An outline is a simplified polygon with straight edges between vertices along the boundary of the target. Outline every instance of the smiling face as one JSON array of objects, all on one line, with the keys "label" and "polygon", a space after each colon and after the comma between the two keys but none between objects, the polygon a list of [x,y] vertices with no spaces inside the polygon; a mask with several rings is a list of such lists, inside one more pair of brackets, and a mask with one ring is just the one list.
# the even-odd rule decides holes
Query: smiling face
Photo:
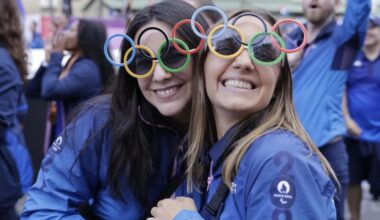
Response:
[{"label": "smiling face", "polygon": [[[246,48],[240,55],[233,59],[226,59],[218,58],[209,51],[206,57],[204,68],[206,92],[212,104],[216,121],[233,117],[231,122],[235,123],[248,116],[265,108],[269,103],[272,97],[279,74],[279,64],[272,66],[261,66],[254,63],[249,56]],[[254,34],[264,31],[262,25],[257,19],[247,16],[240,18],[235,25],[240,29],[247,39],[251,39]],[[269,30],[271,27],[270,23],[266,23]]]},{"label": "smiling face", "polygon": [[[172,118],[178,122],[187,122],[190,114],[191,90],[193,64],[191,61],[187,68],[183,71],[179,73],[172,73],[166,72],[158,63],[156,66],[152,74],[146,78],[138,79],[138,84],[145,99],[154,106],[155,106],[162,115]],[[144,33],[139,44],[149,47],[157,56],[157,51],[160,46],[165,40],[164,36],[156,30],[149,30]],[[138,32],[136,33],[135,42],[137,42],[137,38],[143,30],[149,27],[156,27],[162,30],[169,36],[172,29],[170,26],[162,22],[156,21],[152,21],[140,28]],[[171,50],[170,58],[171,57],[175,58],[176,55],[171,52],[177,53],[175,50]],[[137,57],[134,59],[142,59]],[[168,59],[170,59],[168,54]]]},{"label": "smiling face", "polygon": [[370,22],[369,24],[369,28],[368,28],[364,43],[364,46],[369,47],[376,47],[380,42],[380,26],[375,25],[374,23]]},{"label": "smiling face", "polygon": [[306,17],[309,22],[317,25],[319,24],[323,24],[330,16],[330,15],[334,13],[335,9],[339,2],[338,0],[302,0],[302,7],[304,12],[304,16]]}]

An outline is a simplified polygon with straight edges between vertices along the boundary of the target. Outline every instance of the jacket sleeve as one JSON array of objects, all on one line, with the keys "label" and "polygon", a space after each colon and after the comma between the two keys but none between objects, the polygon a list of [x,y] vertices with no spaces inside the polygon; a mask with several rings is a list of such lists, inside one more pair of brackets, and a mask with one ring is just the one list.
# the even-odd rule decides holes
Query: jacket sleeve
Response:
[{"label": "jacket sleeve", "polygon": [[0,67],[0,144],[5,143],[5,135],[6,129],[10,127],[12,122],[12,118],[17,115],[17,111],[19,96],[19,91],[16,86],[21,83],[16,80],[9,71],[9,70],[3,67]]},{"label": "jacket sleeve", "polygon": [[[88,204],[95,194],[98,183],[99,161],[100,155],[98,146],[101,146],[92,138],[94,134],[93,129],[98,126],[93,122],[94,115],[89,112],[84,115],[79,117],[73,122],[68,124],[64,131],[55,141],[50,148],[48,153],[42,162],[38,177],[35,183],[29,191],[27,197],[22,215],[22,219],[83,219],[79,214],[78,209],[81,204]],[[89,140],[94,140],[94,144],[89,144]]]},{"label": "jacket sleeve", "polygon": [[[267,219],[281,219],[281,216],[287,219],[335,219],[335,209],[333,201],[333,197],[335,193],[335,188],[333,183],[324,171],[316,155],[311,155],[306,148],[300,141],[287,144],[288,140],[284,140],[283,143],[272,143],[272,146],[264,146],[271,151],[258,152],[260,158],[258,163],[253,163],[247,177],[246,198],[246,219],[256,220]],[[291,149],[304,149],[302,152]]]},{"label": "jacket sleeve", "polygon": [[41,94],[42,98],[49,100],[59,100],[78,97],[84,97],[92,93],[95,88],[101,87],[99,70],[94,63],[87,60],[80,60],[75,63],[69,71],[66,77],[59,79],[59,75],[62,71],[61,62],[62,58],[62,54],[57,53],[53,53],[48,67],[43,77],[42,82]]},{"label": "jacket sleeve", "polygon": [[348,0],[347,3],[346,11],[344,16],[342,25],[338,25],[333,34],[334,39],[338,45],[343,45],[356,36],[359,43],[360,47],[364,41],[365,36],[367,29],[368,22],[371,9],[371,0]]},{"label": "jacket sleeve", "polygon": [[202,218],[202,217],[198,212],[194,211],[186,210],[187,209],[183,209],[172,219],[175,220],[204,220],[204,218]]},{"label": "jacket sleeve", "polygon": [[371,0],[348,0],[347,8],[344,16],[342,25],[337,25],[334,31],[332,36],[335,43],[336,43],[337,49],[335,53],[331,68],[334,70],[348,70],[350,69],[355,58],[363,45],[367,29],[368,21],[371,8]]}]

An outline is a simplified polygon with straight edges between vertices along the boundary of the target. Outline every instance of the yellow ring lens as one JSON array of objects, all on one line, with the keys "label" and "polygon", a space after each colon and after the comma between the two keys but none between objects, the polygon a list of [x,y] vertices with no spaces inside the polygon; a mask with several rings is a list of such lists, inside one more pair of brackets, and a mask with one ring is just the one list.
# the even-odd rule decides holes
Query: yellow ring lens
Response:
[{"label": "yellow ring lens", "polygon": [[[126,61],[127,61],[128,55],[131,53],[132,49],[133,48],[129,48],[125,54],[123,59],[124,61],[124,67],[128,74],[129,74],[133,77],[138,78],[144,78],[148,76],[153,73],[154,70],[157,63],[152,60],[152,65],[151,67],[146,73],[142,74],[137,74],[132,72],[129,67]],[[153,59],[154,55],[154,54],[152,50],[147,47],[143,45],[135,45],[136,49],[142,49],[148,52],[148,53]]]},{"label": "yellow ring lens", "polygon": [[[221,24],[219,25],[218,25],[211,30],[209,36],[207,40],[208,46],[211,52],[216,56],[220,58],[227,59],[232,59],[240,55],[244,48],[242,44],[238,51],[233,54],[229,55],[225,55],[218,53],[215,49],[212,44],[212,38],[215,32],[220,29],[224,27],[224,26],[225,25]],[[245,37],[241,31],[241,30],[234,26],[230,25],[228,25],[229,28],[235,30],[240,36],[243,43],[245,41]]]}]

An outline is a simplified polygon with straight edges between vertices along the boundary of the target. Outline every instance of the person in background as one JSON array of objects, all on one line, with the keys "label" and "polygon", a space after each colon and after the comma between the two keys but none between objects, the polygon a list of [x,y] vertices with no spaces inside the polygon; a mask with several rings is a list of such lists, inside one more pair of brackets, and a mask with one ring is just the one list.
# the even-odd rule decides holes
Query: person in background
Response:
[{"label": "person in background", "polygon": [[[348,0],[343,22],[338,24],[336,20],[336,8],[339,4],[340,0],[302,0],[303,11],[307,21],[306,26],[308,33],[307,45],[300,53],[288,56],[293,72],[293,89],[294,101],[297,113],[303,125],[315,144],[330,163],[340,183],[340,189],[335,200],[337,211],[337,220],[344,219],[344,204],[349,178],[348,157],[342,136],[346,133],[342,111],[342,98],[348,71],[351,67],[356,54],[360,51],[366,33],[371,4],[371,0]],[[296,43],[295,48],[303,42],[303,33],[298,29],[288,35],[291,40]]]},{"label": "person in background", "polygon": [[[105,42],[106,38],[106,30],[103,24],[94,21],[81,19],[72,23],[69,29],[57,33],[53,38],[51,55],[43,63],[33,79],[29,82],[26,90],[29,97],[37,98],[39,97],[45,100],[55,101],[52,110],[56,109],[56,117],[50,117],[55,118],[56,122],[55,131],[53,136],[57,137],[62,130],[67,117],[74,107],[80,103],[94,96],[98,95],[111,83],[114,76],[114,70],[112,66],[103,56],[103,44],[99,42]],[[66,65],[62,67],[63,51],[69,51],[71,56]]]},{"label": "person in background", "polygon": [[28,48],[35,49],[44,48],[44,45],[43,40],[40,33],[37,30],[37,22],[35,21],[34,20],[31,24],[30,29],[32,34],[32,38],[31,39],[28,43]]},{"label": "person in background", "polygon": [[348,76],[348,80],[346,86],[346,97],[343,104],[345,122],[348,132],[348,136],[345,140],[349,157],[349,162],[350,178],[348,190],[348,204],[352,220],[360,220],[360,210],[362,193],[361,182],[366,179],[371,186],[370,191],[376,199],[380,194],[380,104],[379,100],[380,88],[380,17],[371,17],[363,48],[354,62],[353,67]]},{"label": "person in background", "polygon": [[15,0],[4,0],[0,2],[0,95],[0,219],[17,219],[18,217],[14,209],[14,205],[18,198],[31,186],[33,178],[33,174],[30,156],[25,144],[22,128],[22,119],[25,115],[28,109],[23,88],[23,82],[27,76],[27,72],[25,46],[22,36],[23,36],[18,9]]}]

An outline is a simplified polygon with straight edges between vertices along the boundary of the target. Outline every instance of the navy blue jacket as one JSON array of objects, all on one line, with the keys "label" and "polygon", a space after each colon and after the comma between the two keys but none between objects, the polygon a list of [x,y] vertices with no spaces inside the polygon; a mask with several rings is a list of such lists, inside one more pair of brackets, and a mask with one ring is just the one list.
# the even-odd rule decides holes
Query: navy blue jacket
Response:
[{"label": "navy blue jacket", "polygon": [[5,48],[0,47],[0,147],[6,146],[13,157],[19,172],[20,179],[24,192],[32,185],[33,174],[30,157],[25,145],[24,137],[22,131],[20,123],[21,118],[25,116],[28,108],[23,90],[23,84],[17,68],[13,60],[8,52]]},{"label": "navy blue jacket", "polygon": [[[248,220],[281,219],[280,215],[286,219],[318,219],[331,220],[336,219],[336,212],[333,200],[335,188],[333,183],[323,169],[320,161],[316,154],[312,154],[307,146],[297,137],[290,132],[280,129],[270,132],[260,137],[253,142],[241,160],[240,165],[222,209],[220,219]],[[229,138],[229,131],[224,137],[212,146],[208,154],[213,161],[219,161],[226,149],[226,143]],[[222,165],[217,168],[213,167],[213,180],[207,193],[203,195],[209,203],[222,179]],[[199,210],[202,208],[202,195],[196,189],[190,194],[186,193],[186,184],[177,190],[176,196],[189,196],[194,199]],[[183,209],[174,219],[179,220],[191,219],[195,220],[203,219],[198,213]]]},{"label": "navy blue jacket", "polygon": [[[122,196],[128,203],[124,203],[112,197],[110,194],[107,176],[107,172],[112,141],[112,126],[109,122],[110,116],[110,96],[100,96],[95,104],[89,107],[80,114],[76,120],[68,124],[64,131],[55,141],[50,148],[48,153],[44,159],[36,182],[29,191],[22,216],[23,219],[83,219],[78,212],[78,207],[86,202],[91,204],[93,213],[102,219],[140,219],[144,213],[143,207],[135,198],[130,188],[126,187]],[[140,119],[146,124],[148,128],[153,130],[151,139],[160,153],[159,168],[149,190],[149,200],[154,201],[171,177],[174,151],[180,142],[180,138],[176,132],[169,127],[152,123],[157,121],[157,116],[150,118],[146,117],[143,111],[140,111]],[[98,132],[97,138],[92,136]],[[84,148],[87,142],[88,146]]]}]

